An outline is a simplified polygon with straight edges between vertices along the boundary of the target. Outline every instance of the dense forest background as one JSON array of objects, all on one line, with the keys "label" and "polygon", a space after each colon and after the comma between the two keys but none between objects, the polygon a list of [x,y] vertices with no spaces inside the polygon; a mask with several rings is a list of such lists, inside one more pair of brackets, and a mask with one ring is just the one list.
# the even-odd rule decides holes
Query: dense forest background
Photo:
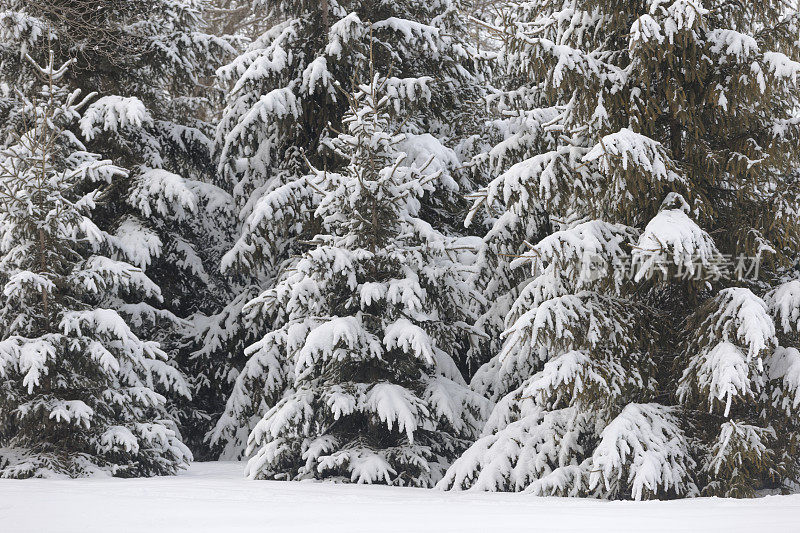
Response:
[{"label": "dense forest background", "polygon": [[193,460],[248,459],[247,476],[260,479],[304,479],[622,499],[752,495],[796,490],[800,479],[800,87],[800,11],[796,1],[674,0],[66,0],[0,0],[0,452],[0,477],[110,475],[129,477],[173,474]]}]

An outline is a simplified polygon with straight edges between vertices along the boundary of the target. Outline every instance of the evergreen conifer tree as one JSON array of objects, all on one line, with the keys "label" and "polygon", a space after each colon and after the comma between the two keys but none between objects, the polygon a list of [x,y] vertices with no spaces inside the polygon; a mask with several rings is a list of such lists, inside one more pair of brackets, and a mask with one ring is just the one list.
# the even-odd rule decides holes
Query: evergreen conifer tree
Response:
[{"label": "evergreen conifer tree", "polygon": [[[512,265],[530,261],[534,271],[506,316],[503,349],[477,372],[472,385],[497,402],[481,438],[448,472],[441,487],[531,491],[538,494],[595,495],[611,498],[658,498],[700,494],[749,495],[759,488],[784,487],[797,480],[794,354],[789,344],[796,314],[791,281],[764,295],[798,251],[797,193],[790,176],[797,154],[796,90],[798,13],[779,2],[708,5],[700,0],[619,2],[540,0],[521,4],[505,34],[515,70],[532,81],[516,95],[531,95],[517,112],[527,123],[505,141],[514,147],[524,138],[527,158],[505,169],[476,199],[501,213],[489,236],[502,236],[512,246],[492,251],[520,256]],[[516,249],[526,237],[519,219],[540,220],[543,209],[554,232],[520,254]],[[757,274],[730,267],[731,257],[762,264]]]},{"label": "evergreen conifer tree", "polygon": [[[206,357],[205,346],[214,344],[212,316],[232,297],[229,282],[219,274],[218,264],[223,253],[230,245],[234,232],[224,223],[232,218],[232,197],[212,184],[216,166],[213,162],[210,117],[217,95],[199,86],[210,83],[215,67],[235,51],[226,40],[202,32],[202,0],[1,0],[0,35],[2,39],[0,77],[12,87],[24,89],[33,76],[28,64],[20,59],[27,53],[39,61],[48,47],[54,51],[57,63],[75,59],[62,83],[98,96],[88,105],[79,122],[69,125],[93,153],[100,153],[128,171],[113,180],[93,215],[98,225],[108,232],[116,253],[143,270],[160,287],[164,302],[156,308],[144,302],[130,309],[135,315],[131,324],[138,333],[161,341],[170,358],[188,374],[194,399],[191,405],[178,397],[171,409],[184,427],[187,440],[201,457],[207,455],[203,438],[226,396],[226,379],[215,374],[228,372],[227,359]],[[17,105],[10,103],[6,125],[13,126]]]},{"label": "evergreen conifer tree", "polygon": [[160,289],[132,261],[136,259],[116,248],[114,236],[99,228],[92,218],[115,179],[126,176],[127,171],[90,152],[72,132],[90,95],[80,101],[80,90],[71,91],[61,84],[72,60],[56,70],[52,54],[46,68],[27,58],[47,81],[37,101],[20,96],[28,126],[0,155],[1,238],[0,275],[3,284],[0,317],[0,477],[23,477],[65,474],[76,477],[102,471],[121,476],[167,475],[187,466],[192,457],[166,410],[164,392],[171,391],[190,397],[183,376],[166,362],[167,355],[156,342],[136,336],[131,327],[135,299],[162,300]]},{"label": "evergreen conifer tree", "polygon": [[[318,168],[336,171],[346,162],[327,147],[331,127],[337,131],[348,104],[345,95],[351,91],[359,65],[371,60],[388,67],[384,90],[394,110],[408,117],[401,129],[410,134],[400,149],[420,163],[434,156],[434,170],[441,170],[440,186],[425,196],[420,216],[439,230],[451,231],[458,225],[453,214],[465,203],[460,195],[474,187],[466,175],[456,175],[462,158],[453,146],[467,134],[463,119],[473,107],[468,103],[479,91],[472,54],[461,38],[463,32],[456,3],[405,0],[398,2],[266,2],[276,20],[281,20],[252,43],[247,51],[218,72],[223,81],[231,84],[226,106],[217,131],[221,186],[230,192],[236,201],[238,238],[222,261],[223,269],[241,282],[240,292],[214,320],[216,324],[225,324],[214,343],[237,355],[274,326],[259,314],[242,312],[243,306],[275,283],[283,271],[292,267],[320,226],[314,215],[320,196],[303,177],[307,171],[306,158]],[[225,456],[242,454],[245,438],[264,406],[258,407],[265,390],[260,374],[248,375],[246,370],[237,379],[225,413],[210,436],[212,443],[223,447]]]},{"label": "evergreen conifer tree", "polygon": [[250,477],[285,479],[335,477],[356,482],[430,486],[438,480],[452,459],[468,444],[484,411],[486,401],[467,387],[452,357],[471,333],[463,312],[471,293],[462,267],[447,254],[452,241],[419,218],[420,196],[434,188],[442,170],[434,170],[433,158],[421,162],[398,150],[406,139],[388,113],[390,98],[384,94],[388,80],[375,75],[348,99],[352,108],[343,121],[344,131],[328,143],[338,156],[350,162],[340,173],[316,169],[306,180],[320,196],[316,213],[322,227],[291,272],[247,306],[250,313],[270,313],[278,326],[247,350],[251,358],[244,372],[258,368],[268,373],[267,389],[289,391],[264,414],[249,437],[249,449],[257,451],[246,467]]}]

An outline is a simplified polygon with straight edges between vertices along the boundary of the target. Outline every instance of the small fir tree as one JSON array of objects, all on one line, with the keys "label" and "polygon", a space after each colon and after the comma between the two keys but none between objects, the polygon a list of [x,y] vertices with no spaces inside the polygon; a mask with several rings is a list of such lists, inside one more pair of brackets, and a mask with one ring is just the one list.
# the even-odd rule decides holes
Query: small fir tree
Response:
[{"label": "small fir tree", "polygon": [[0,0],[0,41],[0,78],[21,89],[33,78],[29,67],[20,59],[26,52],[38,60],[49,46],[54,52],[57,62],[76,60],[62,82],[69,87],[99,93],[72,128],[92,152],[101,154],[127,170],[126,176],[115,179],[106,189],[106,201],[95,209],[94,220],[110,235],[117,254],[143,270],[160,287],[164,300],[159,309],[144,303],[135,308],[138,314],[131,323],[137,333],[160,341],[174,362],[188,374],[194,399],[192,404],[178,398],[171,408],[182,423],[187,440],[202,458],[208,455],[203,438],[223,404],[228,391],[231,362],[223,353],[205,351],[216,342],[214,317],[236,292],[218,270],[221,255],[229,248],[234,233],[226,223],[233,215],[232,197],[213,185],[215,165],[212,156],[212,112],[218,105],[218,93],[208,90],[216,67],[235,52],[227,40],[203,32],[203,0]]},{"label": "small fir tree", "polygon": [[268,373],[267,390],[289,391],[268,409],[249,437],[249,450],[256,451],[246,470],[254,478],[298,479],[303,478],[343,478],[354,482],[430,486],[438,480],[452,459],[468,444],[485,409],[485,400],[468,388],[452,359],[471,331],[462,312],[471,293],[465,282],[463,269],[447,254],[452,242],[419,218],[420,196],[432,191],[441,172],[431,170],[432,160],[417,162],[398,150],[407,137],[392,131],[392,120],[386,109],[391,100],[383,93],[387,80],[376,75],[349,98],[351,109],[343,120],[345,131],[330,141],[331,148],[350,163],[339,173],[316,170],[305,178],[320,195],[317,211],[322,226],[310,249],[276,285],[248,305],[248,313],[271,313],[279,325],[247,350],[251,358],[244,371]]},{"label": "small fir tree", "polygon": [[[445,233],[458,234],[456,211],[466,207],[462,194],[474,187],[466,174],[457,174],[463,152],[454,148],[467,133],[472,100],[481,93],[471,50],[465,43],[456,2],[446,1],[430,3],[413,0],[370,3],[345,1],[299,2],[269,0],[261,3],[278,22],[251,43],[247,50],[217,73],[228,87],[226,106],[217,129],[216,148],[219,158],[220,185],[232,194],[237,207],[236,217],[229,223],[237,228],[237,239],[222,261],[223,270],[242,283],[227,307],[212,319],[219,334],[213,343],[239,353],[274,326],[258,314],[242,313],[242,308],[265,289],[274,286],[283,271],[294,266],[297,256],[306,250],[320,223],[314,216],[320,195],[303,178],[307,159],[318,168],[337,172],[347,161],[328,149],[329,127],[338,130],[348,103],[343,93],[351,92],[359,66],[371,59],[390,68],[383,87],[393,109],[408,116],[401,130],[409,134],[401,149],[420,164],[434,155],[435,170],[441,170],[440,186],[423,198],[420,217]],[[239,455],[244,448],[243,437],[249,433],[260,409],[227,410],[210,437],[213,445],[223,447],[223,456]],[[250,398],[247,403],[254,406],[259,402],[254,391],[263,388],[257,379],[241,390],[240,385],[255,378],[241,376],[233,396]]]},{"label": "small fir tree", "polygon": [[37,102],[21,97],[29,126],[0,156],[0,194],[2,198],[0,275],[3,281],[0,354],[0,473],[4,478],[59,475],[80,476],[102,471],[119,476],[169,475],[188,465],[191,455],[166,411],[164,391],[190,396],[183,375],[166,362],[167,356],[158,343],[138,337],[130,327],[132,305],[124,303],[138,297],[154,302],[161,299],[160,289],[115,246],[113,237],[98,227],[92,218],[114,180],[126,178],[127,171],[92,153],[71,132],[90,96],[79,102],[80,90],[70,91],[61,85],[71,61],[56,70],[52,57],[45,68],[30,62],[47,81]]}]

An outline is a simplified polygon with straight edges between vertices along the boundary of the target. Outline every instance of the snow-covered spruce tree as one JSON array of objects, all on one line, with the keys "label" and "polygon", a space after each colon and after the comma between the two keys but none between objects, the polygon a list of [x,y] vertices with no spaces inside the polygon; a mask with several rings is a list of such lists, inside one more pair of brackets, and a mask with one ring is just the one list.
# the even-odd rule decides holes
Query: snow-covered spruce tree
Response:
[{"label": "snow-covered spruce tree", "polygon": [[204,457],[203,438],[221,409],[228,392],[231,364],[225,351],[208,352],[215,344],[218,323],[211,319],[230,298],[228,282],[219,275],[219,260],[232,241],[232,202],[229,195],[212,184],[216,166],[212,160],[211,124],[205,121],[214,105],[215,93],[200,85],[211,82],[215,68],[234,53],[227,41],[201,32],[203,2],[195,0],[2,0],[5,8],[0,15],[3,46],[2,77],[14,87],[23,87],[32,74],[19,58],[25,51],[38,59],[49,45],[54,48],[57,61],[75,58],[75,65],[64,81],[68,86],[98,93],[73,129],[91,149],[129,170],[125,177],[119,176],[107,187],[105,202],[94,212],[97,224],[112,235],[115,251],[141,269],[160,287],[164,298],[163,310],[140,304],[132,324],[138,333],[161,341],[173,360],[188,374],[194,399],[191,404],[181,401],[175,405],[188,442]]},{"label": "snow-covered spruce tree", "polygon": [[[775,290],[760,298],[773,285],[781,284],[782,266],[795,263],[800,246],[800,227],[797,216],[800,197],[791,173],[798,161],[797,77],[800,73],[797,5],[788,8],[780,2],[761,2],[744,10],[698,5],[675,5],[669,10],[653,10],[653,20],[642,17],[632,28],[633,66],[644,79],[664,79],[660,101],[671,102],[671,121],[659,140],[668,147],[680,173],[686,176],[688,204],[681,210],[694,212],[724,255],[735,260],[721,282],[682,294],[673,287],[659,303],[674,318],[684,309],[692,312],[684,323],[671,323],[684,341],[676,365],[681,371],[676,394],[697,438],[699,471],[698,479],[704,494],[745,497],[762,488],[786,489],[796,483],[800,474],[796,453],[798,404],[789,402],[798,384],[788,349],[797,344],[776,306]],[[678,210],[662,211],[646,225],[638,253],[648,257],[647,249],[661,248],[677,257],[679,247],[698,246],[692,262],[696,266],[712,256],[696,230],[689,234]],[[675,54],[696,58],[694,72],[667,68],[654,61]],[[677,51],[670,51],[666,32],[660,43],[655,28],[670,28],[676,24]],[[783,330],[781,338],[776,335],[777,323]]]},{"label": "snow-covered spruce tree", "polygon": [[[534,123],[529,136],[551,135],[543,149],[503,171],[477,199],[498,212],[498,233],[523,216],[536,221],[544,208],[555,231],[522,254],[517,263],[531,260],[534,278],[522,290],[506,318],[504,348],[473,378],[473,386],[497,402],[481,439],[452,466],[440,486],[489,490],[526,490],[539,494],[588,495],[616,498],[672,497],[699,494],[747,495],[762,487],[784,487],[796,481],[796,372],[789,342],[793,327],[791,285],[781,285],[764,300],[758,296],[777,276],[781,260],[798,253],[797,190],[786,177],[797,160],[796,81],[800,66],[796,59],[797,12],[777,2],[707,6],[699,0],[620,2],[542,0],[523,4],[506,36],[511,52],[526,62],[521,72],[531,77],[528,93],[541,102],[534,110],[553,114]],[[756,276],[728,266],[726,261],[741,255],[765,260]],[[784,320],[782,338],[776,337],[774,317]]]},{"label": "snow-covered spruce tree", "polygon": [[71,131],[88,99],[80,100],[80,90],[71,91],[60,84],[72,61],[56,70],[51,57],[47,67],[33,66],[47,81],[37,102],[21,97],[28,126],[0,155],[0,277],[3,285],[0,316],[0,477],[21,477],[61,475],[81,476],[103,471],[118,476],[169,475],[188,465],[191,455],[166,412],[164,391],[190,395],[182,375],[167,363],[167,356],[154,341],[142,339],[131,330],[129,307],[120,302],[137,298],[161,300],[159,288],[114,245],[115,237],[100,229],[92,219],[111,183],[127,171],[90,152]]},{"label": "snow-covered spruce tree", "polygon": [[436,186],[442,171],[432,170],[432,159],[420,162],[397,150],[405,140],[388,113],[387,79],[374,75],[369,84],[361,85],[349,99],[351,109],[343,120],[344,132],[328,142],[337,155],[350,162],[339,173],[316,169],[306,178],[321,197],[316,212],[322,225],[310,248],[276,285],[248,304],[248,312],[274,315],[279,326],[247,349],[251,359],[244,372],[257,368],[267,374],[268,389],[289,391],[266,412],[250,434],[248,451],[256,451],[246,468],[249,477],[280,479],[331,478],[363,483],[432,486],[475,435],[476,425],[485,412],[486,401],[467,387],[452,357],[467,340],[470,329],[462,312],[472,292],[464,281],[464,269],[447,254],[451,241],[418,217],[421,196]]},{"label": "snow-covered spruce tree", "polygon": [[[427,2],[404,0],[388,2],[311,2],[265,1],[277,20],[282,20],[253,42],[247,51],[218,72],[223,82],[229,82],[228,104],[216,133],[222,186],[234,196],[238,210],[239,238],[223,260],[223,268],[248,284],[219,316],[218,322],[233,326],[225,328],[225,344],[243,349],[273,327],[259,314],[240,314],[242,306],[274,283],[281,272],[293,264],[320,226],[313,216],[319,196],[303,177],[307,170],[305,156],[315,167],[334,171],[347,162],[326,149],[324,141],[330,136],[329,125],[338,130],[348,103],[341,90],[349,93],[360,68],[370,58],[388,68],[384,89],[395,111],[408,116],[401,129],[408,134],[400,149],[420,164],[435,155],[434,170],[441,170],[440,187],[425,195],[420,217],[442,231],[459,226],[453,214],[464,204],[461,195],[473,186],[454,174],[463,159],[451,147],[464,132],[471,101],[478,90],[472,59],[460,36],[464,34],[455,3],[448,1]],[[240,375],[228,406],[210,439],[225,448],[225,455],[241,453],[255,417],[264,411],[258,406],[264,385],[256,376]]]}]

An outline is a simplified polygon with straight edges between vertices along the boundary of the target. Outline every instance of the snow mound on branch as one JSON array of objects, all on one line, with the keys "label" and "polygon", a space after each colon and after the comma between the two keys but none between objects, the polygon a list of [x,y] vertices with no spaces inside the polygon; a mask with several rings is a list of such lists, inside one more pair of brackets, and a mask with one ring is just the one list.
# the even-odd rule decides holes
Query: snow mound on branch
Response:
[{"label": "snow mound on branch", "polygon": [[311,329],[307,334],[303,342],[302,347],[296,355],[295,372],[297,376],[303,375],[319,363],[330,360],[343,361],[357,354],[364,358],[373,357],[381,353],[377,338],[365,329],[360,316],[347,316],[343,317],[334,317]]},{"label": "snow mound on branch", "polygon": [[163,216],[168,216],[174,212],[178,213],[181,219],[187,216],[186,211],[193,213],[197,212],[198,197],[188,181],[176,174],[162,169],[143,168],[137,179],[128,201],[140,210],[145,217],[150,218],[154,211]]},{"label": "snow mound on branch", "polygon": [[428,172],[443,172],[438,183],[452,190],[458,190],[458,186],[447,173],[461,166],[461,162],[454,150],[446,146],[438,139],[428,133],[416,135],[407,134],[397,145],[397,150],[406,154],[406,158],[402,163],[414,168],[423,168],[426,164]]},{"label": "snow mound on branch", "polygon": [[112,426],[105,431],[101,436],[99,440],[99,446],[102,450],[107,451],[122,449],[128,452],[136,453],[139,449],[139,442],[135,435],[127,427],[121,426]]},{"label": "snow mound on branch", "polygon": [[[635,229],[619,224],[612,224],[598,220],[592,220],[564,230],[558,231],[541,239],[535,246],[511,262],[511,267],[515,268],[530,260],[532,264],[532,272],[537,275],[547,268],[556,270],[564,277],[575,280],[575,290],[581,290],[595,281],[611,277],[618,287],[625,273],[622,267],[629,255],[624,246],[632,244],[637,236]],[[532,284],[522,292],[523,296],[535,289],[536,285]],[[528,300],[520,297],[514,307]],[[517,312],[512,310],[512,316],[516,316]]]},{"label": "snow mound on branch", "polygon": [[775,344],[775,327],[764,301],[746,288],[733,287],[721,290],[718,296],[719,306],[713,317],[714,324],[721,332],[722,339],[737,342],[747,347],[747,357],[749,361],[763,353],[767,349]]},{"label": "snow mound on branch", "polygon": [[43,275],[28,271],[22,271],[10,276],[3,289],[3,295],[7,297],[22,297],[30,290],[38,292],[45,291],[49,293],[55,289],[55,284],[49,279]]},{"label": "snow mound on branch", "polygon": [[81,132],[86,139],[92,140],[103,131],[116,133],[128,128],[139,128],[145,125],[152,125],[153,119],[143,102],[135,97],[107,96],[98,99],[89,106],[80,120]]},{"label": "snow mound on branch", "polygon": [[778,346],[768,361],[769,379],[781,382],[783,390],[776,390],[773,394],[773,405],[782,409],[789,415],[800,406],[800,352],[797,348]]},{"label": "snow mound on branch", "polygon": [[402,318],[386,326],[385,331],[384,343],[388,351],[399,347],[403,352],[412,354],[416,357],[425,361],[430,365],[434,365],[434,342],[424,330],[407,319]]},{"label": "snow mound on branch", "polygon": [[105,238],[112,248],[134,265],[144,269],[156,258],[161,255],[163,244],[159,235],[136,219],[129,216],[120,224],[114,235],[106,234]]},{"label": "snow mound on branch", "polygon": [[404,431],[410,442],[414,443],[414,433],[418,425],[418,420],[429,416],[425,403],[405,387],[390,383],[378,383],[372,387],[366,396],[366,407],[377,415],[386,425],[390,431],[396,422],[398,431]]},{"label": "snow mound on branch", "polygon": [[321,56],[316,58],[307,66],[302,75],[302,83],[300,89],[301,92],[308,95],[313,95],[319,86],[330,95],[332,100],[336,102],[336,89],[334,85],[334,77],[328,69],[326,57]]},{"label": "snow mound on branch", "polygon": [[148,278],[141,269],[133,266],[128,263],[111,259],[107,257],[94,255],[82,262],[71,276],[72,281],[83,289],[92,293],[99,294],[104,290],[114,289],[118,290],[122,289],[126,290],[139,289],[146,297],[152,297],[160,301],[162,300],[161,291],[158,285]]},{"label": "snow mound on branch", "polygon": [[768,293],[765,297],[765,301],[776,320],[782,328],[784,333],[789,334],[793,332],[800,332],[800,280],[793,280],[781,285]]},{"label": "snow mound on branch", "polygon": [[707,34],[707,38],[712,44],[711,51],[716,54],[722,54],[736,57],[738,61],[743,61],[759,53],[759,47],[757,42],[754,38],[750,36],[731,29],[716,28]]},{"label": "snow mound on branch", "polygon": [[750,385],[749,370],[745,355],[739,347],[728,342],[721,342],[715,346],[702,357],[702,363],[698,370],[698,379],[708,390],[709,412],[713,412],[713,399],[725,402],[724,416],[728,417],[733,399],[739,397],[753,397]]},{"label": "snow mound on branch", "polygon": [[601,169],[607,173],[611,173],[617,161],[621,160],[621,165],[623,169],[627,170],[629,166],[640,168],[657,181],[673,182],[681,180],[680,176],[670,169],[669,160],[661,143],[624,127],[618,132],[604,136],[583,158],[584,162],[599,160]]},{"label": "snow mound on branch", "polygon": [[94,414],[94,410],[82,401],[78,400],[72,400],[68,401],[60,400],[51,406],[49,418],[58,422],[73,423],[78,426],[83,425],[87,430],[90,426],[90,422]]},{"label": "snow mound on branch", "polygon": [[794,61],[784,54],[779,52],[765,52],[763,58],[765,63],[770,73],[779,78],[790,78],[792,83],[796,83],[797,78],[800,71],[800,62]]},{"label": "snow mound on branch", "polygon": [[676,209],[662,209],[646,226],[633,253],[634,261],[640,264],[634,280],[638,281],[651,277],[654,270],[659,269],[666,277],[670,265],[676,266],[687,275],[692,276],[705,272],[716,277],[721,276],[720,265],[721,255],[710,235],[699,227],[687,214],[688,205],[679,194],[670,193],[664,203],[679,203],[680,207]]},{"label": "snow mound on branch", "polygon": [[27,388],[28,393],[32,394],[35,388],[39,386],[40,376],[48,374],[47,360],[55,358],[57,350],[53,343],[59,340],[53,336],[36,339],[26,339],[16,335],[0,341],[0,377],[6,377],[8,370],[17,369],[23,376],[23,386]]}]

